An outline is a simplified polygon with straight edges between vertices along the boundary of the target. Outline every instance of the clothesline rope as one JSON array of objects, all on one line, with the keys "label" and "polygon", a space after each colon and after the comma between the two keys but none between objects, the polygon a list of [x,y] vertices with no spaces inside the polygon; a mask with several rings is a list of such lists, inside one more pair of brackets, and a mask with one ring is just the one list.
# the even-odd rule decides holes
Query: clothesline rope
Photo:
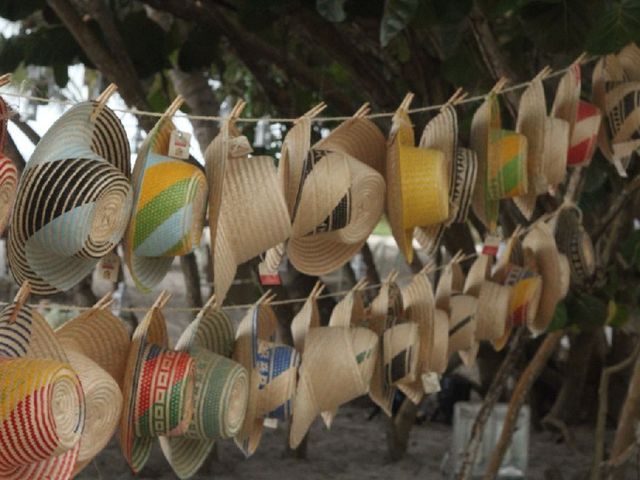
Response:
[{"label": "clothesline rope", "polygon": [[[78,102],[30,95],[18,92],[1,91],[0,95],[10,97],[21,98],[37,102],[49,104],[58,104],[64,106],[73,106]],[[239,117],[236,122],[255,123],[262,121],[267,121],[273,123],[294,123],[298,118],[275,117],[245,118]],[[131,114],[139,116],[161,117],[164,113],[125,108],[111,108],[114,112]],[[212,121],[218,122],[224,119],[224,116],[214,116],[183,114],[175,114],[174,119],[184,118],[189,120]],[[342,121],[352,118],[349,116],[318,116],[313,118],[311,122],[321,122]],[[496,94],[500,95],[526,88],[531,82],[527,81],[504,88]],[[444,104],[408,109],[408,113],[412,114],[439,110]],[[488,93],[461,99],[456,105],[471,103],[484,100]],[[560,76],[567,72],[573,65],[572,64],[546,76],[542,81]],[[396,112],[369,113],[366,117],[371,119],[392,117]],[[583,59],[578,62],[582,65],[587,64],[599,58],[599,55]]]}]

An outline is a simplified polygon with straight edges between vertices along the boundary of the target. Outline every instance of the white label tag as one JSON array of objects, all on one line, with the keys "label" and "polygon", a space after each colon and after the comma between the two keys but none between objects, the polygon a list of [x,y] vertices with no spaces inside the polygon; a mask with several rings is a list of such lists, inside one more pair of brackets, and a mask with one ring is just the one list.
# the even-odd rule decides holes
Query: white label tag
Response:
[{"label": "white label tag", "polygon": [[120,258],[115,252],[111,252],[105,256],[101,258],[97,266],[100,278],[109,281],[113,283],[117,282],[119,272],[120,264]]},{"label": "white label tag", "polygon": [[430,372],[421,375],[422,384],[425,394],[430,394],[438,392],[441,390],[438,374],[434,372]]},{"label": "white label tag", "polygon": [[496,256],[498,252],[501,241],[500,237],[493,235],[488,235],[485,240],[482,252],[482,254],[487,255]]},{"label": "white label tag", "polygon": [[168,150],[168,155],[172,157],[185,160],[189,158],[189,151],[191,136],[189,133],[177,130],[173,130],[170,137],[169,149]]},{"label": "white label tag", "polygon": [[265,428],[277,429],[278,424],[278,420],[277,419],[269,418],[264,418],[263,424]]}]

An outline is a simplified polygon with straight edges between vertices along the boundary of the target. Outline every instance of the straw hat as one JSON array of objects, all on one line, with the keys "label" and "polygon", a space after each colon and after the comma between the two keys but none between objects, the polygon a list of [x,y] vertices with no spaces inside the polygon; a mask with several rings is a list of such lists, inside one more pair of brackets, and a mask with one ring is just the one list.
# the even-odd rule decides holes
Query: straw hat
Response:
[{"label": "straw hat", "polygon": [[440,113],[429,122],[424,129],[420,142],[420,147],[431,148],[442,151],[448,168],[449,184],[449,218],[443,223],[429,227],[418,227],[415,231],[415,237],[428,255],[432,255],[438,247],[446,227],[453,223],[464,223],[467,217],[475,185],[477,172],[477,159],[475,153],[468,149],[458,147],[458,124],[456,111],[453,105],[457,100],[451,100],[442,108]]},{"label": "straw hat", "polygon": [[199,165],[168,156],[172,133],[175,129],[171,117],[184,101],[180,95],[173,103],[148,134],[138,153],[133,174],[133,181],[135,195],[131,218],[125,239],[125,259],[132,277],[138,289],[147,293],[162,280],[168,271],[175,256],[185,255],[199,245],[205,216],[207,192],[207,186],[204,172]]},{"label": "straw hat", "polygon": [[129,160],[129,146],[125,130],[117,117],[104,103],[114,88],[110,88],[100,97],[98,102],[83,102],[67,110],[44,135],[24,168],[19,184],[8,239],[8,262],[16,282],[20,284],[28,279],[34,293],[44,295],[67,290],[76,284],[93,270],[100,258],[110,252],[122,238],[129,218],[132,200]]},{"label": "straw hat", "polygon": [[317,302],[318,297],[320,296],[325,287],[319,280],[314,286],[303,306],[291,322],[291,331],[295,349],[301,354],[304,352],[304,344],[306,335],[309,329],[320,326],[320,315]]},{"label": "straw hat", "polygon": [[119,433],[122,453],[134,473],[139,472],[147,462],[155,438],[161,436],[177,436],[186,432],[191,421],[193,413],[193,399],[195,362],[188,353],[169,350],[166,323],[161,311],[170,296],[163,291],[134,331],[125,371],[123,395],[124,400]]},{"label": "straw hat", "polygon": [[553,227],[558,250],[567,256],[569,261],[571,281],[575,284],[580,285],[587,283],[591,279],[595,272],[596,266],[596,256],[592,241],[582,225],[582,212],[576,205],[566,206],[556,215]]},{"label": "straw hat", "polygon": [[635,42],[632,42],[627,45],[617,54],[617,58],[627,78],[632,81],[640,81],[640,49]]},{"label": "straw hat", "polygon": [[296,448],[305,436],[315,417],[322,411],[332,411],[340,405],[368,392],[371,379],[377,359],[378,336],[369,329],[360,327],[318,327],[310,330],[307,335],[299,373],[298,388],[294,403],[289,442],[291,448]]},{"label": "straw hat", "polygon": [[496,94],[503,84],[499,83],[487,96],[484,102],[474,115],[471,127],[471,147],[476,153],[478,157],[478,174],[474,193],[473,204],[474,211],[480,220],[492,231],[496,230],[500,199],[520,196],[526,193],[528,188],[527,177],[527,138],[521,134],[502,128],[499,105]]},{"label": "straw hat", "polygon": [[600,128],[602,115],[599,109],[593,104],[580,99],[581,83],[580,58],[571,65],[567,72],[560,80],[552,108],[552,116],[569,122],[570,132],[570,142],[567,157],[567,166],[573,166],[588,165],[591,161],[597,142],[598,132]]},{"label": "straw hat", "polygon": [[349,119],[338,126],[325,138],[310,146],[311,120],[323,107],[316,107],[299,119],[286,136],[279,168],[289,212],[293,220],[292,234],[287,246],[288,258],[297,270],[310,275],[323,275],[336,270],[360,250],[375,227],[382,213],[385,184],[381,173],[384,167],[384,139],[378,127],[365,117],[370,110],[366,104]]},{"label": "straw hat", "polygon": [[297,369],[300,362],[299,354],[292,347],[274,343],[277,324],[277,319],[270,305],[272,298],[267,293],[249,310],[239,325],[232,357],[249,371],[249,393],[246,413],[241,428],[234,438],[237,445],[248,457],[254,453],[260,441],[265,418],[284,420],[291,415],[293,400],[296,394]]},{"label": "straw hat", "polygon": [[549,226],[543,222],[538,222],[533,225],[523,241],[523,248],[531,250],[537,271],[542,276],[542,290],[537,314],[534,320],[528,324],[529,329],[535,334],[543,332],[552,320],[557,303],[564,297],[561,276],[560,263],[562,262],[553,235]]},{"label": "straw hat", "polygon": [[16,166],[8,157],[4,156],[4,152],[7,135],[7,126],[9,114],[9,109],[4,101],[0,96],[0,236],[2,235],[9,221],[16,194],[18,181],[18,172]]},{"label": "straw hat", "polygon": [[221,306],[233,281],[238,265],[283,242],[291,234],[291,223],[282,189],[279,184],[276,169],[272,158],[264,156],[249,156],[251,148],[246,137],[241,136],[234,123],[244,107],[244,102],[239,102],[222,124],[220,133],[205,150],[205,159],[209,189],[209,221],[214,269],[214,291]]},{"label": "straw hat", "polygon": [[[29,294],[29,286],[25,283],[18,293],[14,302],[0,311],[0,454],[0,479],[44,478],[70,479],[81,447],[80,440],[85,426],[87,413],[83,388],[81,381],[51,329],[42,316],[25,303]],[[24,387],[15,389],[16,385]]]},{"label": "straw hat", "polygon": [[449,313],[450,308],[449,301],[452,295],[462,292],[464,288],[465,278],[458,260],[462,255],[459,253],[454,256],[441,273],[435,293],[435,302],[436,308]]},{"label": "straw hat", "polygon": [[451,165],[453,158],[451,147],[447,149],[448,157],[440,149],[416,147],[413,128],[407,111],[414,94],[408,94],[394,115],[388,142],[386,171],[387,191],[386,210],[392,232],[400,250],[410,264],[413,258],[412,240],[415,227],[437,225],[447,220],[449,216],[449,190]]},{"label": "straw hat", "polygon": [[450,302],[449,332],[448,349],[448,356],[451,357],[457,351],[465,365],[470,366],[475,362],[479,346],[476,337],[477,322],[476,318],[476,314],[478,307],[478,301],[474,296],[459,294],[451,297]]},{"label": "straw hat", "polygon": [[234,339],[233,327],[230,320],[223,311],[215,308],[215,297],[211,297],[194,321],[187,327],[176,344],[176,350],[190,353],[195,360],[194,414],[187,430],[182,436],[172,437],[160,437],[160,444],[164,454],[176,474],[181,478],[187,478],[194,475],[208,456],[217,438],[227,438],[235,436],[239,431],[244,420],[248,397],[249,383],[248,373],[244,367],[227,357],[231,355]]}]

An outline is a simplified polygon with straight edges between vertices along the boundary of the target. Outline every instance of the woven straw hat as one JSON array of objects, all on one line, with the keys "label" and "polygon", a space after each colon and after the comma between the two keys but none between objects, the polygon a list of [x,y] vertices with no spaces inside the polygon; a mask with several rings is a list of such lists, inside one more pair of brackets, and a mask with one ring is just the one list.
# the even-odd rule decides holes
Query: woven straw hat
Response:
[{"label": "woven straw hat", "polygon": [[[21,288],[14,302],[0,311],[0,457],[0,478],[7,479],[44,478],[67,479],[71,477],[81,447],[80,442],[86,421],[86,408],[84,392],[81,381],[51,329],[42,316],[25,303],[29,294],[29,286],[26,282]],[[16,389],[16,384],[24,387]]]},{"label": "woven straw hat", "polygon": [[318,297],[320,296],[325,287],[319,280],[314,286],[303,306],[291,322],[291,331],[295,349],[301,354],[304,352],[304,344],[306,335],[309,329],[320,326],[320,315],[317,302]]},{"label": "woven straw hat", "polygon": [[179,95],[149,133],[139,151],[133,172],[134,200],[131,218],[126,235],[125,248],[125,259],[137,288],[147,293],[162,280],[168,271],[175,256],[185,255],[199,245],[203,227],[206,209],[207,187],[205,175],[201,167],[193,163],[168,156],[172,131],[176,130],[170,119],[184,101]]},{"label": "woven straw hat", "polygon": [[287,247],[288,258],[298,271],[311,275],[323,275],[336,270],[360,250],[375,227],[382,213],[385,183],[381,173],[384,167],[384,138],[376,125],[366,118],[370,108],[365,104],[356,113],[311,147],[310,138],[311,118],[322,109],[315,108],[301,117],[285,138],[280,170],[289,211],[293,220],[292,235]]},{"label": "woven straw hat", "polygon": [[531,250],[537,271],[542,276],[542,290],[537,314],[534,320],[528,324],[529,329],[535,334],[543,332],[552,320],[557,303],[564,297],[561,276],[561,259],[553,235],[549,226],[541,221],[532,226],[530,231],[523,239],[523,248]]},{"label": "woven straw hat", "polygon": [[292,347],[275,343],[277,320],[274,312],[270,305],[272,298],[267,293],[249,310],[239,325],[232,357],[249,371],[249,392],[247,408],[243,424],[235,439],[237,445],[248,457],[254,453],[260,441],[265,418],[284,420],[291,416],[293,400],[296,394],[297,369],[300,362],[299,354]]},{"label": "woven straw hat", "polygon": [[441,110],[439,114],[428,123],[423,131],[419,147],[443,151],[445,162],[448,168],[449,188],[449,217],[445,222],[429,227],[418,227],[414,233],[416,238],[427,255],[433,255],[437,249],[447,226],[453,223],[464,223],[467,217],[476,181],[477,169],[477,159],[475,153],[468,149],[458,147],[458,123],[456,111],[453,105],[467,95],[455,96],[461,92],[460,88]]},{"label": "woven straw hat", "polygon": [[44,135],[24,168],[18,187],[8,240],[8,262],[16,282],[20,284],[28,280],[34,293],[45,295],[69,289],[92,271],[100,259],[114,248],[123,236],[129,217],[132,200],[129,160],[129,146],[125,131],[119,119],[104,103],[114,88],[106,90],[97,102],[84,102],[74,106],[64,113]]},{"label": "woven straw hat", "polygon": [[478,157],[478,174],[474,193],[473,204],[474,211],[480,220],[492,231],[496,230],[500,199],[520,196],[526,193],[528,188],[527,177],[527,138],[519,133],[503,129],[501,123],[500,111],[496,93],[502,85],[498,84],[487,96],[485,101],[474,115],[471,128],[471,147],[476,153]]},{"label": "woven straw hat", "polygon": [[478,307],[478,301],[474,296],[459,294],[451,297],[450,302],[449,332],[448,355],[450,357],[457,351],[465,365],[470,366],[474,363],[477,355],[479,345],[476,338],[476,329],[477,327],[476,314]]},{"label": "woven straw hat", "polygon": [[582,285],[586,283],[593,277],[596,267],[596,256],[592,241],[582,225],[582,212],[576,205],[566,206],[556,215],[555,220],[551,224],[552,228],[555,232],[556,243],[560,252],[566,255],[569,261],[571,282],[577,285]]},{"label": "woven straw hat", "polygon": [[18,181],[18,172],[16,167],[12,160],[5,156],[4,153],[7,135],[7,125],[9,114],[9,109],[4,101],[0,96],[0,236],[2,235],[9,221],[15,199]]},{"label": "woven straw hat", "polygon": [[154,438],[161,436],[174,436],[181,435],[187,431],[193,414],[193,399],[195,362],[188,353],[169,350],[166,323],[161,311],[170,296],[163,291],[134,331],[125,371],[123,395],[124,400],[119,433],[122,453],[135,474],[145,466],[150,454]]},{"label": "woven straw hat", "polygon": [[413,258],[412,240],[415,227],[438,225],[449,218],[449,189],[451,165],[453,153],[447,158],[443,151],[432,148],[416,147],[413,128],[407,110],[414,94],[408,94],[394,115],[388,142],[386,171],[387,191],[386,210],[392,232],[400,250],[410,264]]},{"label": "woven straw hat", "polygon": [[594,153],[601,122],[602,115],[599,109],[593,104],[580,99],[581,83],[581,68],[579,60],[574,62],[560,81],[552,108],[552,116],[569,122],[570,128],[570,142],[567,157],[567,166],[573,166],[589,165]]},{"label": "woven straw hat", "polygon": [[215,297],[211,297],[194,321],[187,327],[176,344],[176,350],[189,352],[195,360],[194,413],[188,429],[181,437],[160,437],[160,444],[164,454],[176,474],[181,478],[187,478],[194,475],[208,456],[214,445],[215,439],[233,437],[238,433],[244,420],[248,397],[249,381],[248,374],[245,368],[227,357],[232,353],[234,338],[232,322],[223,311],[215,308]]},{"label": "woven straw hat", "polygon": [[233,281],[238,265],[283,242],[291,234],[291,223],[282,189],[279,184],[276,169],[272,158],[264,156],[249,156],[251,148],[246,137],[241,136],[234,123],[244,107],[244,102],[239,102],[222,124],[220,133],[205,150],[206,171],[209,182],[209,221],[214,269],[214,291],[221,306]]},{"label": "woven straw hat", "polygon": [[452,295],[462,292],[464,288],[465,278],[461,267],[457,259],[460,258],[461,254],[456,254],[446,266],[442,272],[435,292],[435,302],[436,308],[449,313],[450,308],[449,301]]},{"label": "woven straw hat", "polygon": [[307,335],[299,373],[298,388],[295,398],[289,440],[291,448],[296,448],[305,436],[315,417],[322,411],[333,411],[340,405],[367,393],[377,358],[378,336],[369,329],[360,327],[318,327],[310,330]]}]

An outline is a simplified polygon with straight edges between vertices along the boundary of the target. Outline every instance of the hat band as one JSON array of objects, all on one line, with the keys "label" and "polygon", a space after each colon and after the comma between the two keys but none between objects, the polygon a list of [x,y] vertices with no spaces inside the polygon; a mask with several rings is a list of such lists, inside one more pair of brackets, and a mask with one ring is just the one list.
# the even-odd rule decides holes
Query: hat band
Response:
[{"label": "hat band", "polygon": [[601,115],[599,109],[594,105],[581,100],[578,105],[576,120],[573,131],[567,158],[567,164],[574,166],[588,164],[592,159],[597,143],[597,138],[601,122]]},{"label": "hat band", "polygon": [[640,131],[635,120],[635,115],[638,108],[640,108],[640,98],[638,94],[638,82],[607,81],[605,84],[607,111],[607,131],[613,143],[617,143],[640,139]]},{"label": "hat band", "polygon": [[159,435],[168,436],[180,435],[186,431],[192,416],[194,362],[188,353],[165,350],[160,346],[151,344],[146,346],[142,355],[143,359],[136,390],[134,428],[137,436],[149,436],[154,437]]},{"label": "hat band", "polygon": [[522,195],[527,192],[526,152],[526,138],[518,133],[506,130],[499,130],[491,132],[488,149],[489,162],[487,166],[487,194],[490,199],[495,200]]},{"label": "hat band", "polygon": [[297,368],[300,363],[299,354],[293,348],[283,345],[276,345],[266,342],[259,342],[259,351],[256,366],[259,376],[260,403],[258,414],[285,421],[292,413],[292,400],[294,396],[297,377]]}]

